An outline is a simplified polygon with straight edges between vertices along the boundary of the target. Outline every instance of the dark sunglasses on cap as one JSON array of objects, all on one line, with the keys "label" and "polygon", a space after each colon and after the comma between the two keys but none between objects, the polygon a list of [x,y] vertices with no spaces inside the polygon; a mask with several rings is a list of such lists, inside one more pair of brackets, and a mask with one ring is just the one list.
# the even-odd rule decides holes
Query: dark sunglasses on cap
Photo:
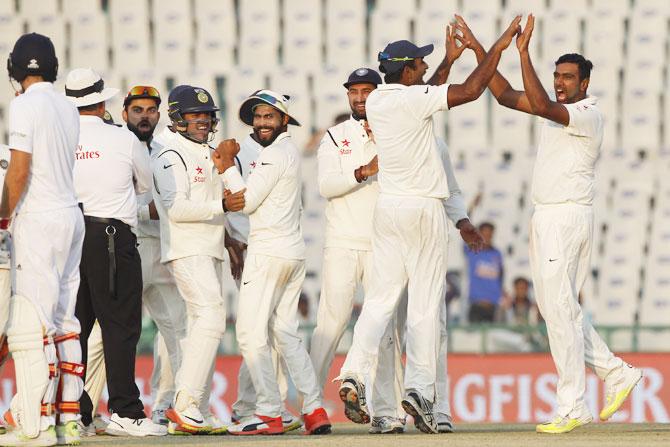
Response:
[{"label": "dark sunglasses on cap", "polygon": [[124,106],[128,105],[128,104],[132,99],[141,98],[151,98],[156,99],[159,104],[161,100],[160,95],[157,89],[151,86],[143,86],[139,85],[131,88],[126,96],[124,100]]},{"label": "dark sunglasses on cap", "polygon": [[378,55],[378,61],[390,61],[394,62],[409,61],[414,59],[416,58],[410,57],[396,57],[392,58],[388,53],[383,52],[379,52]]}]

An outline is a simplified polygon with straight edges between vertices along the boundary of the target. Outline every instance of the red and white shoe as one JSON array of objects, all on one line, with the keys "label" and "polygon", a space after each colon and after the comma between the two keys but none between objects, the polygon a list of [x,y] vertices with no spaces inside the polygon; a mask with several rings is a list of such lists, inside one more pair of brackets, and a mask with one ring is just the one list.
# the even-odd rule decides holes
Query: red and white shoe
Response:
[{"label": "red and white shoe", "polygon": [[312,413],[303,415],[305,431],[305,434],[310,435],[319,435],[331,433],[331,428],[332,426],[325,410],[320,407],[313,411]]},{"label": "red and white shoe", "polygon": [[228,433],[235,435],[274,435],[283,434],[284,431],[281,417],[271,417],[259,415],[254,415],[241,421],[238,423],[228,427]]}]

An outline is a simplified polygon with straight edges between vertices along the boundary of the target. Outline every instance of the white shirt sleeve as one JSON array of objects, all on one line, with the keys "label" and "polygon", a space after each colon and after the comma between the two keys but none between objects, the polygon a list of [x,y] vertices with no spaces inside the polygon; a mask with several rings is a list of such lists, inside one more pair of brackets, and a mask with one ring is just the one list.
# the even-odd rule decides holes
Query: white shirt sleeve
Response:
[{"label": "white shirt sleeve", "polygon": [[417,118],[423,120],[431,118],[436,112],[448,110],[448,106],[447,95],[449,84],[444,84],[440,86],[420,85],[407,87],[405,91],[405,99],[410,112],[414,114]]},{"label": "white shirt sleeve", "polygon": [[354,189],[359,183],[357,182],[353,171],[349,172],[344,172],[341,164],[341,159],[338,154],[338,146],[333,142],[330,132],[326,132],[323,137],[320,143],[317,154],[318,170],[318,180],[319,192],[324,198],[329,199],[343,195]]},{"label": "white shirt sleeve", "polygon": [[167,211],[169,219],[174,222],[194,222],[211,220],[216,216],[224,214],[223,205],[219,199],[205,202],[190,200],[190,181],[181,158],[173,151],[169,150],[162,154],[153,161],[153,172],[156,190],[155,198],[159,198],[162,204]]},{"label": "white shirt sleeve", "polygon": [[437,141],[444,168],[447,178],[450,196],[444,201],[445,210],[449,219],[455,224],[460,220],[468,218],[466,205],[461,191],[454,173],[452,164],[450,158],[447,145],[442,139],[438,138]]},{"label": "white shirt sleeve", "polygon": [[257,165],[250,174],[246,182],[242,178],[240,173],[236,166],[229,167],[223,174],[224,186],[234,192],[239,191],[242,184],[246,188],[245,195],[245,207],[240,211],[246,214],[251,214],[260,206],[270,193],[277,183],[285,169],[286,159],[286,155],[281,153],[281,149],[265,149],[257,161]]},{"label": "white shirt sleeve", "polygon": [[136,137],[133,135],[131,139],[132,143],[132,153],[133,175],[135,190],[136,194],[142,194],[151,190],[152,184],[151,160],[145,145]]},{"label": "white shirt sleeve", "polygon": [[598,110],[592,105],[584,103],[578,103],[574,104],[564,104],[569,114],[569,123],[566,127],[566,131],[572,135],[596,138],[601,126],[602,117]]},{"label": "white shirt sleeve", "polygon": [[9,148],[32,154],[33,148],[34,118],[27,101],[22,101],[23,98],[18,97],[10,103],[9,114]]}]

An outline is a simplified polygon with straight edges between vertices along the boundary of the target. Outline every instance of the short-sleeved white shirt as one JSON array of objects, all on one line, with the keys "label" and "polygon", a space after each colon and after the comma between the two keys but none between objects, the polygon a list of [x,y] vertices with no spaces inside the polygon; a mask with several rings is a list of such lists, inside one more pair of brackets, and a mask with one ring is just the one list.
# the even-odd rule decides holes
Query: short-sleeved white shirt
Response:
[{"label": "short-sleeved white shirt", "polygon": [[550,120],[543,120],[537,156],[534,168],[532,184],[532,196],[534,204],[551,204],[574,203],[591,206],[594,196],[594,167],[599,156],[603,135],[603,115],[597,107],[597,97],[588,97],[578,102],[565,105],[569,113],[569,124],[565,126]]},{"label": "short-sleeved white shirt", "polygon": [[25,92],[12,100],[9,109],[9,145],[11,149],[32,154],[30,173],[24,194],[16,209],[16,213],[45,212],[70,207],[77,205],[73,180],[73,172],[76,150],[79,137],[79,115],[75,106],[61,93],[56,91],[52,83],[38,82],[28,87]]},{"label": "short-sleeved white shirt", "polygon": [[81,126],[80,141],[77,149],[74,176],[78,200],[83,204],[84,215],[105,218],[115,218],[133,227],[137,227],[137,200],[136,195],[151,191],[152,177],[149,155],[145,145],[128,129],[106,124],[97,116],[84,115],[80,117]]},{"label": "short-sleeved white shirt", "polygon": [[378,179],[381,193],[386,194],[444,199],[449,196],[448,183],[434,132],[433,114],[448,109],[447,98],[448,84],[437,86],[420,85],[406,86],[399,84],[382,84],[368,96],[366,103],[367,117],[377,145],[379,165]]}]

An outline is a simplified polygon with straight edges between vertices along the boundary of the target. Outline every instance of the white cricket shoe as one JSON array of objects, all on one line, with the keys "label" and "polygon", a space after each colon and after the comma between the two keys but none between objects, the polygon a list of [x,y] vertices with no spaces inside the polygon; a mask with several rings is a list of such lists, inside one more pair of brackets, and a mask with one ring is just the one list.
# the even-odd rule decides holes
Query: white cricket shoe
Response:
[{"label": "white cricket shoe", "polygon": [[615,380],[605,380],[606,386],[606,404],[600,413],[599,416],[602,421],[608,420],[623,404],[633,389],[642,378],[642,371],[628,364],[623,366],[622,374]]},{"label": "white cricket shoe", "polygon": [[296,417],[287,410],[283,409],[281,413],[281,416],[283,428],[283,432],[286,433],[297,429],[301,427],[302,423],[301,419]]},{"label": "white cricket shoe", "polygon": [[208,424],[208,422],[197,407],[191,402],[183,411],[179,411],[174,408],[170,408],[166,411],[166,415],[170,422],[168,426],[168,433],[172,435],[183,435],[206,434],[212,430],[212,426]]},{"label": "white cricket shoe", "polygon": [[133,436],[137,437],[154,436],[162,436],[167,435],[167,427],[154,423],[150,418],[136,418],[138,419],[120,417],[118,414],[114,413],[111,417],[108,425],[106,429],[107,434],[115,436]]},{"label": "white cricket shoe", "polygon": [[97,434],[95,426],[93,422],[87,425],[84,424],[81,420],[81,419],[77,421],[77,423],[79,431],[81,437],[87,437],[96,436]]},{"label": "white cricket shoe", "polygon": [[451,416],[447,414],[443,413],[436,413],[437,427],[439,433],[453,433],[454,431],[453,420]]},{"label": "white cricket shoe", "polygon": [[169,422],[169,420],[166,415],[166,409],[157,409],[152,411],[152,416],[151,418],[154,423],[167,426]]},{"label": "white cricket shoe", "polygon": [[371,424],[369,431],[370,434],[395,434],[404,433],[404,429],[405,425],[402,419],[394,417],[388,416],[374,417],[373,415],[372,419]]},{"label": "white cricket shoe", "polygon": [[77,421],[73,420],[63,424],[59,424],[55,427],[57,438],[57,445],[66,445],[71,446],[80,445],[81,439]]},{"label": "white cricket shoe", "polygon": [[12,430],[0,436],[0,445],[5,446],[48,447],[57,445],[57,436],[54,426],[49,426],[46,430],[42,430],[35,439],[26,437],[20,429]]},{"label": "white cricket shoe", "polygon": [[433,412],[433,404],[424,398],[417,390],[407,388],[405,396],[401,403],[405,412],[413,417],[416,428],[425,433],[432,434],[438,433],[438,427]]}]

